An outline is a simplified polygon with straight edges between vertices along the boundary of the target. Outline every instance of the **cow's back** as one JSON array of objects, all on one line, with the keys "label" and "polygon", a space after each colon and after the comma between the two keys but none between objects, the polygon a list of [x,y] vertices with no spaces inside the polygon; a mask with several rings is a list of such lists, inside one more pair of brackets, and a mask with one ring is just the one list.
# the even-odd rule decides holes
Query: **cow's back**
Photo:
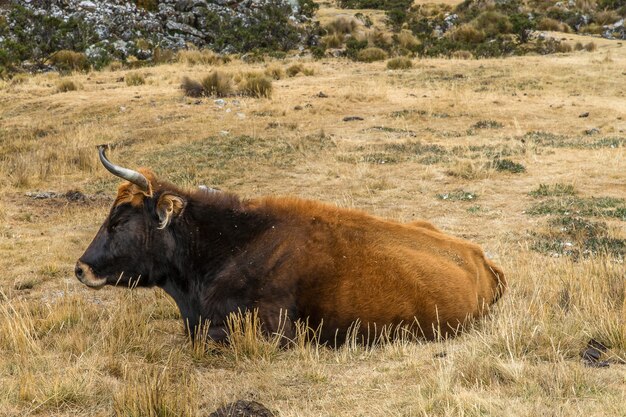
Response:
[{"label": "cow's back", "polygon": [[277,272],[275,279],[282,280],[281,287],[291,287],[294,293],[297,315],[314,327],[323,322],[322,329],[327,339],[332,339],[337,328],[339,340],[343,335],[344,331],[358,319],[362,328],[378,328],[385,325],[412,324],[416,319],[426,337],[433,338],[433,326],[446,332],[462,323],[469,317],[477,317],[497,299],[505,284],[503,272],[486,259],[480,247],[467,241],[446,235],[427,222],[417,222],[406,224],[383,220],[358,211],[342,209],[314,202],[274,199],[263,203],[279,214],[275,217],[282,220],[278,230],[288,242],[282,249],[290,260],[288,266]]}]

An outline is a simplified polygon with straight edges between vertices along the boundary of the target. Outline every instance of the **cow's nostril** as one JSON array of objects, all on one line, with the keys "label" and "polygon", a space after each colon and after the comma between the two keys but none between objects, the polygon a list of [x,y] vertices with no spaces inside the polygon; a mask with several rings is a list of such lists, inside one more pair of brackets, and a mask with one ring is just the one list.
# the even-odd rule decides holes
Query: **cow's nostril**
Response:
[{"label": "cow's nostril", "polygon": [[75,273],[76,277],[80,279],[83,278],[84,274],[83,268],[77,263],[75,267]]}]

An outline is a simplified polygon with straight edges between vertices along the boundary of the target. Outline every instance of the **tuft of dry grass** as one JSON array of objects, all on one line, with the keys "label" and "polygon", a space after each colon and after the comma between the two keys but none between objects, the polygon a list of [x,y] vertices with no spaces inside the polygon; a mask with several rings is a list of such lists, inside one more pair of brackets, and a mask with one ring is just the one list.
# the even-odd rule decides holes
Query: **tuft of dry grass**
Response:
[{"label": "tuft of dry grass", "polygon": [[59,93],[63,93],[71,91],[75,91],[78,90],[79,86],[73,80],[67,79],[62,79],[57,83],[56,90]]},{"label": "tuft of dry grass", "polygon": [[203,96],[205,92],[203,85],[199,82],[191,79],[186,76],[181,79],[181,89],[183,89],[185,96],[197,98]]},{"label": "tuft of dry grass", "polygon": [[145,83],[145,77],[143,74],[136,72],[132,72],[127,74],[126,74],[124,78],[126,85],[131,86],[135,86],[144,85]]},{"label": "tuft of dry grass", "polygon": [[181,50],[176,53],[175,59],[180,63],[185,64],[189,66],[202,65],[217,65],[222,62],[221,57],[213,51],[206,49],[188,49],[186,50]]},{"label": "tuft of dry grass", "polygon": [[279,80],[285,77],[285,72],[281,66],[277,64],[271,64],[273,65],[268,65],[264,71],[265,75],[275,80]]},{"label": "tuft of dry grass", "polygon": [[449,56],[454,59],[466,60],[471,59],[474,57],[472,53],[470,51],[460,50],[459,51],[455,51]]},{"label": "tuft of dry grass", "polygon": [[321,45],[322,45],[326,48],[339,48],[343,45],[344,39],[344,35],[340,33],[334,33],[327,35],[323,36],[320,40]]},{"label": "tuft of dry grass", "polygon": [[365,62],[369,63],[383,60],[387,59],[388,55],[383,49],[376,47],[369,47],[359,51],[357,54],[357,60],[361,62]]},{"label": "tuft of dry grass", "polygon": [[330,22],[324,27],[326,31],[332,34],[342,34],[340,35],[352,34],[356,30],[359,25],[358,21],[351,17],[338,17]]},{"label": "tuft of dry grass", "polygon": [[267,78],[263,73],[248,73],[239,84],[239,94],[247,96],[262,98],[271,98],[273,88],[271,79]]},{"label": "tuft of dry grass", "polygon": [[[193,417],[198,415],[198,389],[194,378],[189,374],[166,368],[160,369],[152,366],[147,372],[143,370],[135,371],[130,375],[123,375],[126,382],[120,391],[115,394],[113,406],[114,414],[119,417],[165,417],[172,416]],[[186,388],[182,390],[178,387],[182,384]]]},{"label": "tuft of dry grass", "polygon": [[50,63],[63,73],[70,73],[74,71],[87,71],[91,68],[89,62],[85,54],[69,50],[60,50],[52,55],[50,58]]},{"label": "tuft of dry grass", "polygon": [[300,73],[304,71],[304,65],[300,63],[290,65],[287,69],[286,72],[289,77],[294,77]]},{"label": "tuft of dry grass", "polygon": [[571,28],[566,23],[547,17],[543,17],[537,24],[537,29],[542,30],[551,31],[555,31],[567,33],[571,33]]},{"label": "tuft of dry grass", "polygon": [[464,24],[451,31],[449,35],[451,39],[458,42],[473,43],[480,43],[484,41],[485,37],[485,33],[477,28],[470,24]]},{"label": "tuft of dry grass", "polygon": [[596,50],[597,48],[597,47],[596,43],[592,41],[584,45],[584,49],[588,52],[592,52]]},{"label": "tuft of dry grass", "polygon": [[201,84],[205,95],[219,97],[225,97],[233,94],[233,82],[232,75],[229,73],[215,70],[201,80]]},{"label": "tuft of dry grass", "polygon": [[397,40],[400,46],[404,48],[409,50],[413,50],[422,43],[415,37],[411,31],[406,29],[402,29],[397,35]]},{"label": "tuft of dry grass", "polygon": [[397,58],[390,59],[387,63],[387,68],[391,70],[404,70],[411,69],[413,66],[412,60],[408,58],[404,57],[395,57]]}]

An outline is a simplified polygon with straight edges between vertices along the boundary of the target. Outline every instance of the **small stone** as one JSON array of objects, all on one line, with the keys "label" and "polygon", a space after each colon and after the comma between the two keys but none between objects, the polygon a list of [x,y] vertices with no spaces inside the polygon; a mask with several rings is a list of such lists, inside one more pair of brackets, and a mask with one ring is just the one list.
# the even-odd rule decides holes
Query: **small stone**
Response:
[{"label": "small stone", "polygon": [[590,113],[588,112],[583,112],[585,113],[581,113],[579,116],[579,118],[584,118],[588,117]]},{"label": "small stone", "polygon": [[217,106],[222,107],[226,105],[226,101],[222,99],[216,99],[218,100],[214,100],[214,102]]},{"label": "small stone", "polygon": [[358,116],[347,116],[343,118],[344,123],[345,122],[356,121],[360,121],[364,120],[362,117]]},{"label": "small stone", "polygon": [[239,400],[235,402],[225,405],[209,415],[209,417],[274,417],[273,413],[263,405],[254,401],[249,401]]},{"label": "small stone", "polygon": [[323,92],[320,91],[317,95],[317,97],[322,98],[328,98],[328,95]]},{"label": "small stone", "polygon": [[303,110],[303,107],[299,105],[296,105],[294,108],[294,110],[299,111],[299,110]]},{"label": "small stone", "polygon": [[587,135],[593,135],[601,133],[599,129],[594,127],[595,128],[588,129],[583,132]]}]

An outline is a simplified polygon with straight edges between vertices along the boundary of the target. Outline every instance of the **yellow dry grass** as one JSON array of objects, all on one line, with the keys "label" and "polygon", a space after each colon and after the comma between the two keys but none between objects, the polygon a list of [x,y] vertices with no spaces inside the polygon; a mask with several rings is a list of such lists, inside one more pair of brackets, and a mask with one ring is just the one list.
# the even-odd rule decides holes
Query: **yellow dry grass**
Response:
[{"label": "yellow dry grass", "polygon": [[[202,416],[235,399],[255,399],[282,416],[469,416],[486,415],[537,416],[622,416],[626,414],[626,341],[623,262],[604,255],[575,260],[532,252],[529,233],[547,228],[547,216],[530,216],[524,212],[537,201],[528,193],[542,184],[572,184],[582,197],[626,197],[626,146],[565,147],[575,137],[589,143],[605,138],[624,138],[626,129],[625,50],[613,42],[598,42],[598,51],[492,60],[415,60],[412,70],[388,73],[384,62],[365,64],[334,60],[301,63],[314,70],[313,76],[274,80],[272,98],[228,97],[224,107],[209,99],[185,98],[179,88],[182,76],[200,79],[210,69],[181,63],[144,69],[145,85],[129,86],[119,80],[124,71],[72,75],[83,89],[56,94],[57,75],[43,74],[0,86],[0,268],[6,272],[0,281],[0,416]],[[511,287],[491,316],[454,340],[429,343],[401,341],[366,348],[350,343],[336,351],[298,340],[295,348],[284,350],[249,333],[256,323],[244,322],[249,331],[235,334],[232,347],[192,345],[185,339],[176,306],[161,290],[87,289],[73,277],[73,267],[106,215],[118,182],[98,165],[94,145],[105,142],[117,145],[110,158],[129,167],[145,165],[181,185],[207,184],[247,195],[290,194],[360,209],[402,221],[426,218],[445,231],[477,241],[505,269]],[[609,368],[588,368],[580,362],[580,353],[592,337],[608,345]],[[92,198],[80,203],[63,198],[35,199],[25,193],[39,191],[65,192],[78,189]],[[526,173],[502,173],[489,165],[495,152],[524,165]],[[461,189],[477,193],[475,201],[445,201],[435,195]],[[227,72],[264,71],[264,65],[246,65],[236,60],[221,66]],[[625,238],[624,221],[605,218],[613,236]],[[557,135],[561,143],[536,142],[527,132]],[[601,132],[587,137],[582,131],[595,127]],[[345,116],[360,116],[365,120],[344,122]]]}]

